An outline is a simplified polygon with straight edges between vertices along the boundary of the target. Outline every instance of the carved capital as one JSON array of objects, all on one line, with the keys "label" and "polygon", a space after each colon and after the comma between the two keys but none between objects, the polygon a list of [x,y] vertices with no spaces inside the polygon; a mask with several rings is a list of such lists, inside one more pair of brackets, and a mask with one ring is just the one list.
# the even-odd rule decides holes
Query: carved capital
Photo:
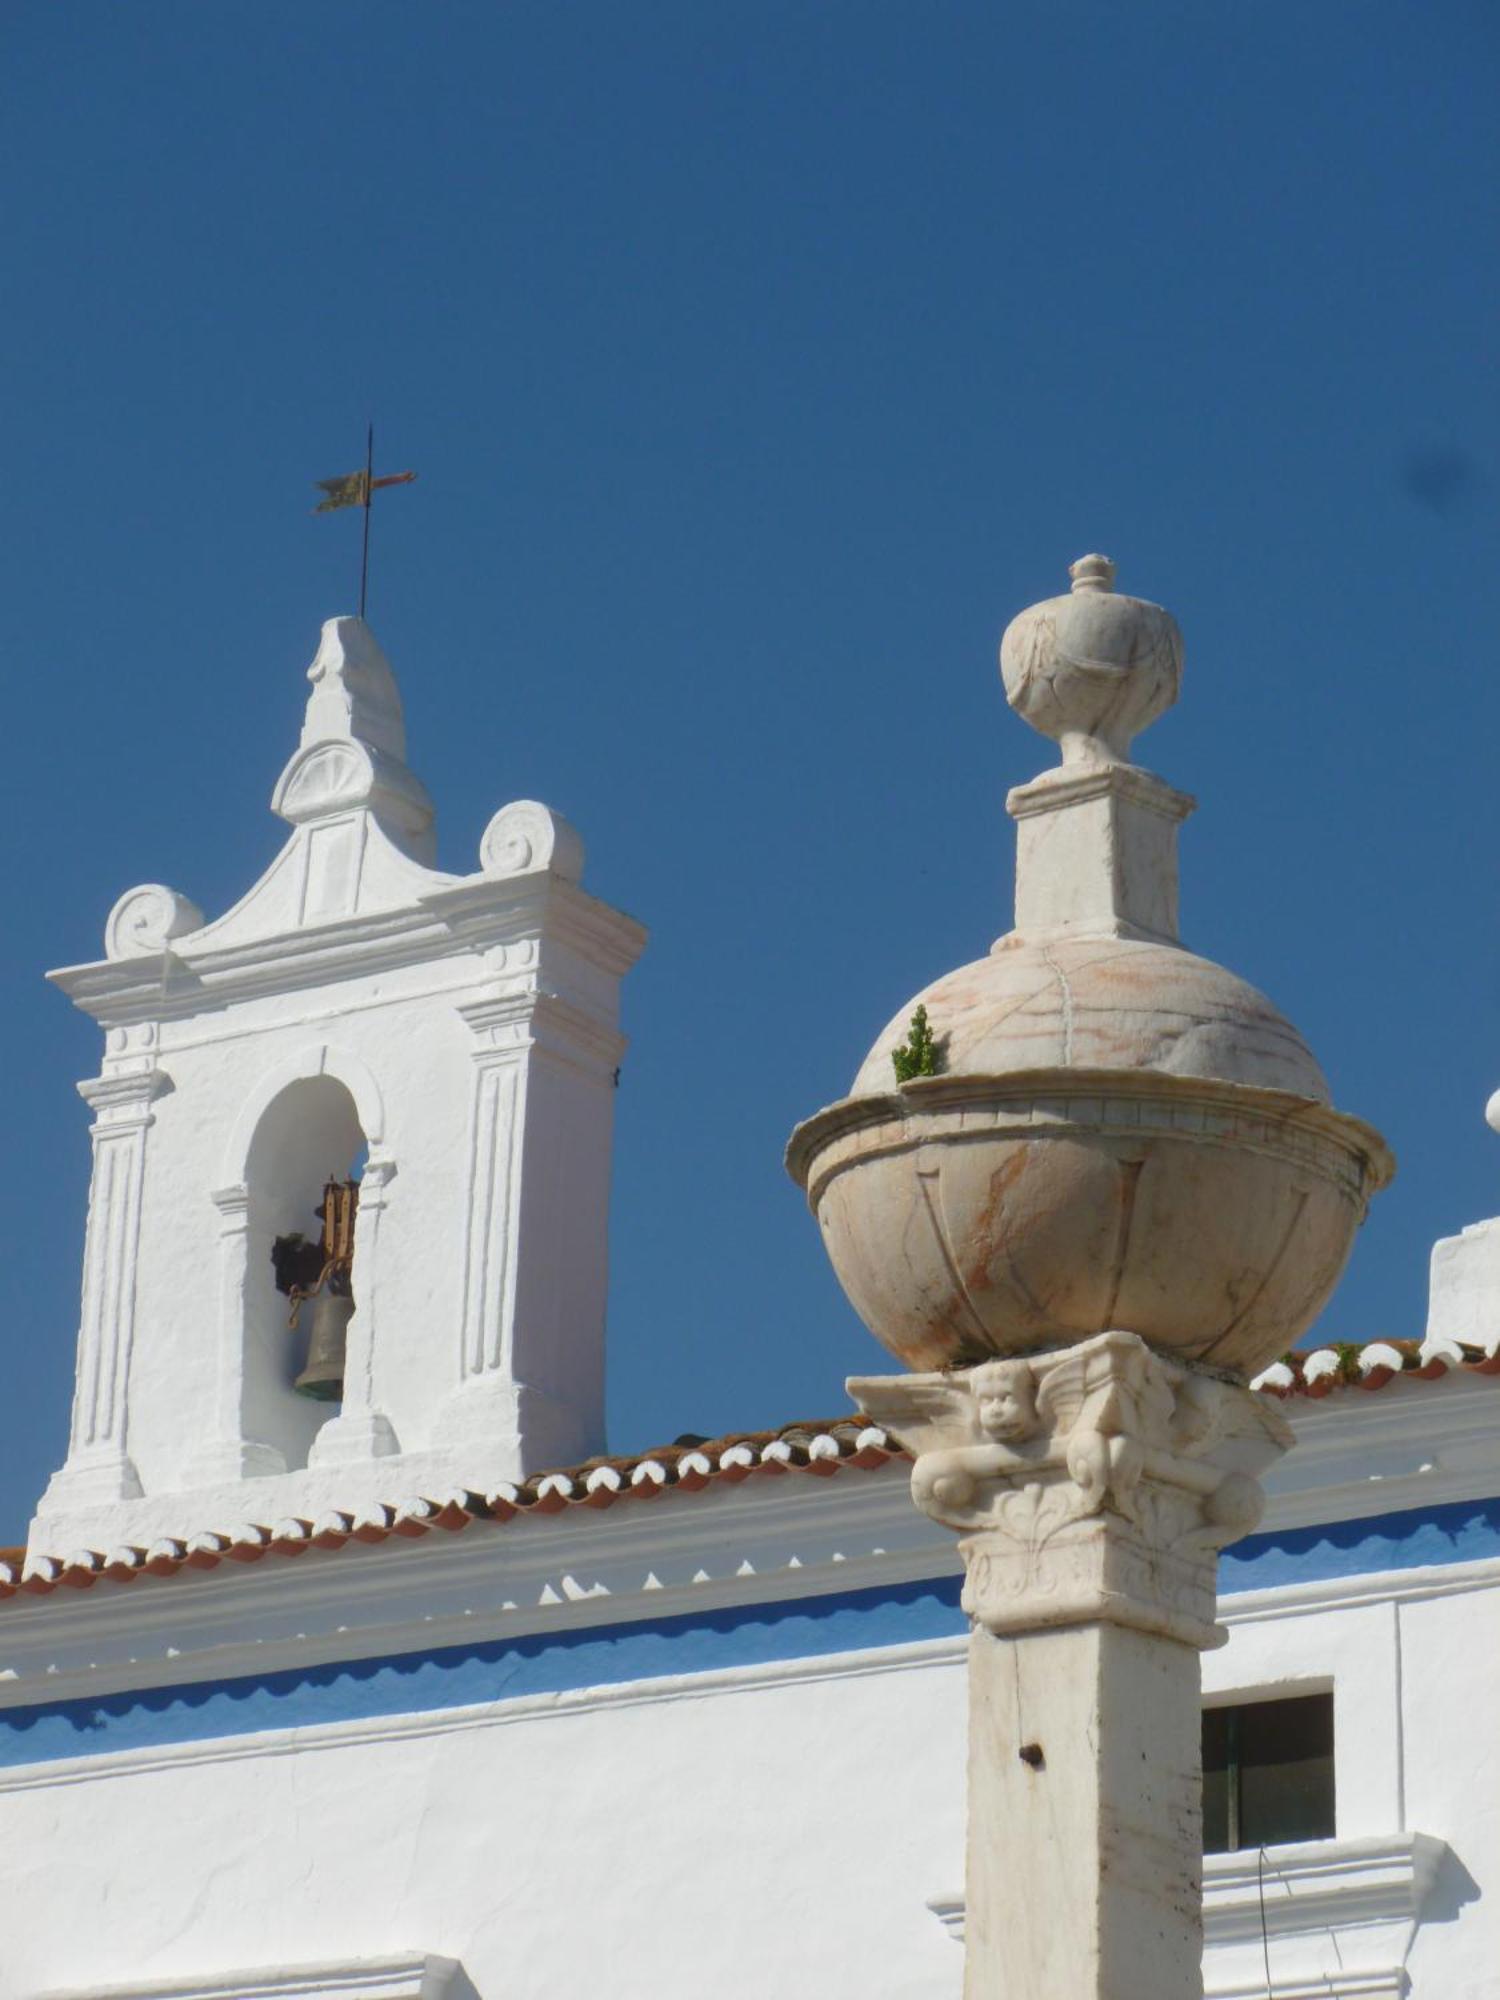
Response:
[{"label": "carved capital", "polygon": [[1203,1648],[1220,1642],[1214,1619],[1217,1551],[1256,1526],[1264,1504],[1257,1476],[1292,1440],[1284,1418],[1250,1390],[1159,1356],[1134,1334],[1111,1331],[1059,1352],[987,1362],[962,1371],[850,1380],[849,1393],[914,1454],[913,1498],[923,1513],[960,1534],[967,1574],[963,1605],[973,1619],[996,1633],[1103,1620],[1167,1634]]},{"label": "carved capital", "polygon": [[171,1078],[149,1058],[144,1058],[137,1067],[112,1069],[98,1077],[81,1080],[76,1087],[79,1094],[95,1113],[94,1134],[107,1136],[117,1132],[143,1129],[153,1123],[150,1104],[172,1089]]}]

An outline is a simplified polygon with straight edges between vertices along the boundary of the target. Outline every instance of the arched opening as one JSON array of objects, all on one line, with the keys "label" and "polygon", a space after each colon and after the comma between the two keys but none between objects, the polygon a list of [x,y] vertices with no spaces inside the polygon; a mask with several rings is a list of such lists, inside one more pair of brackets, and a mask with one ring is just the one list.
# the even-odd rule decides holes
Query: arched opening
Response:
[{"label": "arched opening", "polygon": [[[326,1261],[319,1246],[326,1219],[320,1215],[326,1183],[354,1179],[368,1152],[367,1140],[350,1089],[330,1074],[299,1077],[279,1092],[261,1113],[249,1146],[246,1168],[248,1258],[245,1295],[243,1423],[246,1436],[277,1448],[290,1470],[305,1466],[315,1433],[338,1406],[296,1391],[294,1384],[307,1366],[309,1342],[327,1294],[348,1288],[346,1277],[299,1306],[283,1287],[291,1279],[305,1289],[314,1285]],[[300,1237],[305,1247],[299,1261],[286,1247]]]}]

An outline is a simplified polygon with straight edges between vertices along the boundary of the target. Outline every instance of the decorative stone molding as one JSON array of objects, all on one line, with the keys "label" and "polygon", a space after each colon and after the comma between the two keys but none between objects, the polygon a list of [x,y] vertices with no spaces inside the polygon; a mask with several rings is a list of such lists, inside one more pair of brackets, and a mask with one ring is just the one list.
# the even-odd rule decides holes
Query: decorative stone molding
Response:
[{"label": "decorative stone molding", "polygon": [[[1448,1846],[1427,1834],[1409,1832],[1371,1838],[1312,1842],[1205,1856],[1203,1873],[1206,2000],[1266,2000],[1265,1961],[1271,1965],[1270,2000],[1303,2000],[1303,1996],[1327,1996],[1329,2000],[1398,2000],[1407,1990],[1405,1967],[1426,1899]],[[927,1906],[956,1943],[966,1941],[965,1899],[959,1892],[930,1897]]]},{"label": "decorative stone molding", "polygon": [[524,1130],[523,1114],[525,1070],[518,1022],[513,1045],[502,1040],[511,1024],[488,1023],[472,1053],[475,1069],[470,1139],[469,1209],[466,1232],[461,1378],[464,1382],[502,1367],[514,1294],[513,1254],[519,1219],[518,1205]]},{"label": "decorative stone molding", "polygon": [[407,768],[363,743],[317,743],[295,754],[273,792],[272,810],[293,825],[324,820],[360,807],[371,811],[383,824],[387,833],[413,845],[429,834],[434,816],[431,800],[418,779]]},{"label": "decorative stone molding", "polygon": [[404,764],[407,755],[404,717],[399,688],[389,662],[369,626],[360,618],[345,616],[324,621],[318,649],[306,675],[311,687],[300,740],[300,748],[333,739],[357,739]]},{"label": "decorative stone molding", "polygon": [[461,1006],[458,1010],[474,1036],[473,1059],[481,1067],[531,1049],[592,1075],[595,1081],[611,1083],[625,1049],[625,1038],[612,1026],[554,993],[539,990],[533,960],[502,959],[499,969],[509,975],[481,999]]},{"label": "decorative stone molding", "polygon": [[545,871],[575,883],[580,880],[585,859],[582,838],[567,820],[540,802],[525,800],[508,803],[492,817],[480,842],[480,865],[486,875],[503,877],[533,871]]},{"label": "decorative stone molding", "polygon": [[155,1121],[149,1106],[172,1089],[171,1078],[147,1054],[128,1067],[112,1067],[99,1077],[80,1081],[75,1088],[96,1114],[92,1134],[96,1143],[131,1131],[144,1130]]},{"label": "decorative stone molding", "polygon": [[112,960],[155,956],[167,950],[172,940],[201,928],[204,921],[203,912],[186,897],[162,884],[146,884],[129,890],[117,900],[107,920],[104,937],[106,957]]},{"label": "decorative stone molding", "polygon": [[361,619],[345,617],[326,621],[308,678],[312,686],[298,749],[283,771],[272,796],[272,810],[295,827],[327,820],[352,812],[368,811],[398,847],[423,863],[432,861],[434,810],[428,792],[407,765],[404,720],[398,687],[389,663],[370,630]]},{"label": "decorative stone molding", "polygon": [[[447,1420],[450,1434],[473,1439],[520,1434],[529,1425],[550,1428],[546,1408],[552,1397],[524,1380],[527,1359],[516,1351],[521,1237],[520,1199],[528,1137],[538,1123],[531,1103],[538,1084],[537,1058],[573,1074],[597,1103],[597,1092],[609,1093],[625,1042],[612,1026],[560,996],[540,989],[537,953],[517,945],[499,948],[498,978],[489,993],[458,1008],[473,1037],[470,1053],[474,1065],[459,1383]],[[532,1263],[543,1267],[557,1246],[540,1243],[527,1248]]]},{"label": "decorative stone molding", "polygon": [[1070,1073],[1047,1071],[983,1078],[960,1074],[912,1079],[897,1093],[846,1099],[807,1122],[823,1151],[806,1161],[808,1200],[816,1204],[833,1175],[863,1159],[957,1136],[983,1133],[1010,1140],[1109,1138],[1137,1144],[1170,1139],[1217,1144],[1326,1181],[1363,1214],[1377,1181],[1369,1166],[1368,1129],[1331,1110],[1271,1089],[1254,1093],[1206,1079],[1163,1072],[1078,1069]]},{"label": "decorative stone molding", "polygon": [[455,2000],[473,1991],[456,1960],[432,1954],[399,1954],[378,1957],[281,1965],[184,1978],[52,1990],[38,2000],[294,2000],[385,2000]]},{"label": "decorative stone molding", "polygon": [[312,1042],[259,1077],[239,1107],[222,1159],[221,1173],[226,1185],[243,1177],[255,1132],[267,1109],[291,1084],[326,1075],[345,1085],[352,1097],[367,1144],[376,1149],[384,1142],[387,1112],[379,1085],[370,1068],[353,1050],[324,1041]]},{"label": "decorative stone molding", "polygon": [[1256,1474],[1293,1440],[1285,1419],[1246,1389],[1157,1356],[1134,1334],[1112,1331],[1060,1353],[988,1362],[956,1373],[850,1380],[849,1393],[917,1455],[911,1482],[915,1504],[932,1519],[961,1533],[966,1572],[964,1607],[974,1621],[996,1634],[1100,1621],[1173,1637],[1200,1649],[1221,1642],[1214,1618],[1217,1550],[1255,1528],[1264,1506]]}]

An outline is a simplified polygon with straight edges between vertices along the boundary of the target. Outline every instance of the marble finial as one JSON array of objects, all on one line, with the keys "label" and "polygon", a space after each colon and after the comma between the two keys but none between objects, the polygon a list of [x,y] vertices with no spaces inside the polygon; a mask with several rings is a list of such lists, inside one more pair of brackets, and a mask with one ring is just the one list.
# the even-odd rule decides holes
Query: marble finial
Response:
[{"label": "marble finial", "polygon": [[1177,700],[1183,661],[1182,638],[1174,618],[1158,604],[1114,593],[1115,564],[1103,555],[1089,553],[1070,566],[1071,593],[1032,606],[1012,621],[1002,639],[1000,664],[1008,701],[1028,723],[1059,743],[1064,766],[1098,766],[1129,763],[1131,740]]},{"label": "marble finial", "polygon": [[1113,591],[1117,565],[1109,558],[1100,554],[1091,554],[1081,557],[1068,568],[1074,593],[1085,590]]}]

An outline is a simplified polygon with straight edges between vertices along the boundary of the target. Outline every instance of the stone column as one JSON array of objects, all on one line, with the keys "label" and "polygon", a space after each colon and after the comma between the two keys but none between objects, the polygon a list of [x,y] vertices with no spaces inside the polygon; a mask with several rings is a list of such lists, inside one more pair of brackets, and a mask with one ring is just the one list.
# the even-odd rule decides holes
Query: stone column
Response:
[{"label": "stone column", "polygon": [[355,1310],[347,1328],[343,1394],[340,1411],[320,1428],[310,1448],[308,1465],[318,1468],[343,1465],[393,1455],[399,1450],[399,1441],[391,1421],[376,1402],[377,1309],[380,1293],[378,1251],[381,1219],[388,1205],[390,1186],[398,1171],[394,1159],[372,1151],[361,1173],[352,1275]]},{"label": "stone column", "polygon": [[210,1191],[210,1198],[218,1217],[218,1314],[214,1368],[213,1419],[210,1434],[184,1460],[181,1477],[185,1486],[207,1486],[283,1472],[287,1463],[280,1449],[247,1435],[245,1411],[245,1336],[246,1298],[249,1279],[249,1187],[239,1181]]},{"label": "stone column", "polygon": [[1199,1652],[1224,1640],[1215,1622],[1217,1550],[1255,1527],[1263,1507],[1257,1474],[1292,1442],[1285,1419],[1243,1387],[1158,1355],[1134,1334],[1111,1331],[1059,1352],[990,1362],[950,1373],[850,1380],[849,1392],[914,1453],[913,1497],[924,1513],[959,1533],[966,1574],[963,1603],[971,1621],[965,2000],[1198,2000],[1202,1992],[1200,1698]]}]

